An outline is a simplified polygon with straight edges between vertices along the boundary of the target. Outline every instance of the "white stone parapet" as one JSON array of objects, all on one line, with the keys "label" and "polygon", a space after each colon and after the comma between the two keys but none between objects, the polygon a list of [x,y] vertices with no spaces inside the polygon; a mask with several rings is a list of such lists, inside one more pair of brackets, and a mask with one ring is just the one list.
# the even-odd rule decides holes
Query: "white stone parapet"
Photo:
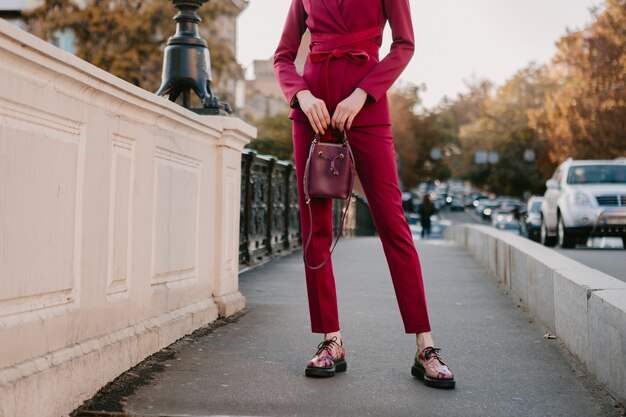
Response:
[{"label": "white stone parapet", "polygon": [[527,307],[530,313],[562,341],[565,345],[613,396],[626,403],[626,283],[582,264],[528,239],[500,231],[490,226],[462,224],[453,226],[450,238],[463,245],[516,300]]},{"label": "white stone parapet", "polygon": [[238,290],[238,258],[241,150],[257,134],[254,128],[233,117],[201,116],[119,79],[0,20],[0,417],[55,417],[68,414],[109,381],[153,353],[218,317],[235,313],[243,308],[246,301]]}]

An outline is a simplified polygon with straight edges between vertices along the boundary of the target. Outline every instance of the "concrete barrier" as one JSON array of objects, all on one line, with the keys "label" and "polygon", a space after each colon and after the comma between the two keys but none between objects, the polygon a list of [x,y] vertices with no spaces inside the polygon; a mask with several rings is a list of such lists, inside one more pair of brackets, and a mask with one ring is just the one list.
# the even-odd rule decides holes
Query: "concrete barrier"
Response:
[{"label": "concrete barrier", "polygon": [[245,300],[238,289],[238,253],[241,149],[257,132],[237,118],[200,116],[123,81],[0,20],[0,417],[58,417],[69,413],[113,378],[177,339],[223,315],[229,315],[243,308]]},{"label": "concrete barrier", "polygon": [[606,388],[613,395],[622,402],[626,402],[626,283],[564,256],[553,250],[522,237],[499,231],[489,226],[461,224],[452,228],[450,237],[467,249],[514,298],[528,308],[529,312],[555,334],[567,347]]}]

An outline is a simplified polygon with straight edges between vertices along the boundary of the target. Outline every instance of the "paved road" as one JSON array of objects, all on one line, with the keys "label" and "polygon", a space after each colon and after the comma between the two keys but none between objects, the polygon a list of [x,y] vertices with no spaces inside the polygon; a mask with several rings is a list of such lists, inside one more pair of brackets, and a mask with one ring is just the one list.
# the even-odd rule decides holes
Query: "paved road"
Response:
[{"label": "paved road", "polygon": [[440,216],[445,219],[451,221],[453,224],[458,223],[489,224],[485,221],[480,220],[478,216],[472,215],[469,209],[465,211],[450,211],[449,209],[445,209],[440,212]]},{"label": "paved road", "polygon": [[[597,238],[592,241],[593,247],[584,247],[580,246],[575,249],[565,249],[555,248],[558,252],[579,262],[626,282],[626,254],[619,239],[603,239]],[[455,223],[475,223],[488,224],[487,222],[483,222],[468,212],[452,212],[445,210],[441,216]]]},{"label": "paved road", "polygon": [[[465,250],[450,243],[435,240],[417,242],[423,265],[431,319],[436,338],[457,377],[457,389],[445,391],[429,389],[410,375],[415,338],[404,333],[381,246],[377,238],[356,238],[341,241],[334,255],[343,331],[347,351],[348,371],[330,379],[311,379],[304,376],[305,362],[314,352],[320,336],[310,334],[301,256],[298,252],[241,275],[240,286],[248,301],[248,311],[235,322],[181,341],[151,367],[152,376],[142,386],[130,385],[122,388],[124,409],[140,415],[249,416],[360,417],[364,416],[425,417],[617,416],[611,399],[565,351],[559,341],[542,339],[546,330],[534,322],[505,294]],[[141,367],[128,373],[127,380],[146,379]]]},{"label": "paved road", "polygon": [[579,247],[575,249],[555,249],[560,253],[577,261],[606,273],[625,282],[626,282],[626,250],[619,248],[589,248]]}]

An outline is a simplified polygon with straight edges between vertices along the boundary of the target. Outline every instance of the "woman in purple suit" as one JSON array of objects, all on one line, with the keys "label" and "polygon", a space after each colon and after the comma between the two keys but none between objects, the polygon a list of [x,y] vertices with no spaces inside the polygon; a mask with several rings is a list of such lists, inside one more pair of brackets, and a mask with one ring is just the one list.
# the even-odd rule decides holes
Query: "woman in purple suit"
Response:
[{"label": "woman in purple suit", "polygon": [[[305,165],[310,145],[316,133],[321,133],[324,140],[332,140],[332,135],[347,131],[355,160],[355,167],[366,196],[387,260],[406,332],[416,334],[417,350],[411,373],[431,386],[450,388],[455,386],[453,374],[443,361],[432,339],[419,260],[402,208],[401,192],[399,188],[391,123],[386,93],[409,62],[414,52],[414,37],[408,0],[293,0],[275,56],[275,73],[292,110],[294,151],[298,184],[302,184]],[[332,262],[319,269],[305,268],[312,332],[325,334],[313,358],[309,361],[305,372],[307,376],[331,376],[346,369],[346,362],[339,322]],[[312,199],[313,223],[301,213],[302,236],[308,236],[312,227],[309,261],[318,265],[328,256],[332,239],[332,201],[328,199]],[[302,36],[307,28],[311,33],[311,45],[302,76],[297,73],[294,63]],[[394,37],[390,53],[379,61],[379,53],[383,29],[388,21]],[[300,204],[304,208],[304,193],[299,185]]]}]

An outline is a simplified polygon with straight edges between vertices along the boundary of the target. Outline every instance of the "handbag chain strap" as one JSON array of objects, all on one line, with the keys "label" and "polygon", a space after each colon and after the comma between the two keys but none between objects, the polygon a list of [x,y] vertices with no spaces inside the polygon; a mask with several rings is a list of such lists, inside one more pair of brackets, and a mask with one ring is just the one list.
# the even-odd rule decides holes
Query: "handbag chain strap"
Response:
[{"label": "handbag chain strap", "polygon": [[[343,232],[344,224],[350,205],[352,199],[353,183],[351,183],[346,206],[342,216],[341,223],[337,235],[328,255],[323,262],[315,266],[311,266],[307,261],[306,256],[312,239],[313,227],[313,222],[311,204],[311,197],[308,190],[308,180],[310,168],[310,161],[313,156],[315,148],[320,139],[320,134],[317,133],[311,145],[309,154],[305,168],[303,183],[306,204],[308,209],[309,219],[309,231],[307,239],[303,249],[303,260],[306,267],[314,270],[318,270],[325,266],[330,259],[335,248]],[[346,134],[344,131],[343,145],[346,146],[349,159],[349,169],[353,170],[355,164],[353,154]]]}]

